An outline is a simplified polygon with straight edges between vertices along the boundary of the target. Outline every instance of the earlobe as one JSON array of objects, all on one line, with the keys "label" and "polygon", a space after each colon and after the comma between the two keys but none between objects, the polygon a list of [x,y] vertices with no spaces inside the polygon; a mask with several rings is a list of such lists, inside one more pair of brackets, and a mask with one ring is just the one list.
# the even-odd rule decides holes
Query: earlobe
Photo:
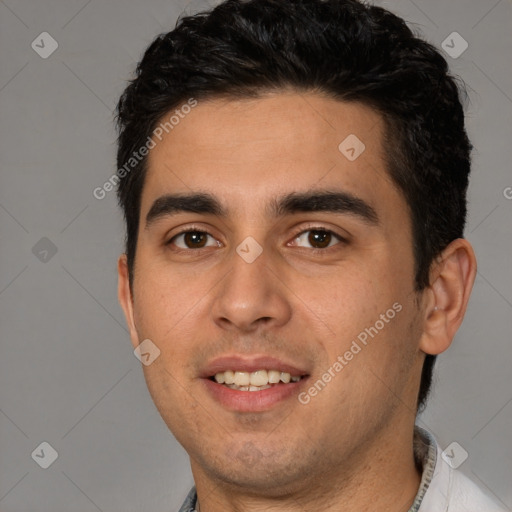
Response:
[{"label": "earlobe", "polygon": [[432,266],[430,277],[430,285],[426,291],[423,330],[419,348],[424,352],[428,354],[436,355],[446,350],[450,345],[464,317],[476,274],[476,260],[474,252],[469,242],[464,239],[456,239],[443,250]]},{"label": "earlobe", "polygon": [[139,345],[139,341],[134,320],[133,302],[132,293],[130,285],[129,274],[126,254],[122,254],[119,258],[117,267],[118,271],[118,299],[123,310],[129,330],[132,343],[135,349]]}]

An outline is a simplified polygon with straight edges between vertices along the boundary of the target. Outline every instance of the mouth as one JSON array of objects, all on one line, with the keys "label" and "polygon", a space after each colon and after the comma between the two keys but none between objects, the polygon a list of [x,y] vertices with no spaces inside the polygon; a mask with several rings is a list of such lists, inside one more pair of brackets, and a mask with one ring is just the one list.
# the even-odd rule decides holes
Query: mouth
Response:
[{"label": "mouth", "polygon": [[273,357],[261,356],[246,356],[234,355],[219,358],[211,362],[203,371],[200,376],[207,392],[215,401],[226,409],[239,412],[264,412],[282,404],[287,400],[296,400],[296,396],[304,385],[310,374],[307,370]]}]

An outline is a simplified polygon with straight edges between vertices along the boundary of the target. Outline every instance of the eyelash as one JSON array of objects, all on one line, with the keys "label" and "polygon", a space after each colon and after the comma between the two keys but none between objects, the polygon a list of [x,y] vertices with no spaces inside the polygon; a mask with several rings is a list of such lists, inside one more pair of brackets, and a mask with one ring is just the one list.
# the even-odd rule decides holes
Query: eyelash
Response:
[{"label": "eyelash", "polygon": [[[296,239],[300,236],[310,231],[317,231],[333,235],[334,237],[338,239],[338,243],[324,248],[316,248],[298,247],[301,249],[305,249],[311,253],[316,254],[325,254],[326,252],[340,244],[347,244],[348,240],[332,230],[326,228],[321,226],[311,226],[306,229],[302,229],[293,235],[292,240]],[[212,234],[204,230],[205,229],[194,226],[189,226],[180,231],[167,241],[165,245],[171,245],[172,243],[178,236],[189,233],[198,233],[205,234],[214,238],[215,238]],[[198,252],[206,248],[190,249],[177,248],[175,252],[188,252],[193,251]]]},{"label": "eyelash", "polygon": [[[212,234],[204,230],[204,228],[200,228],[195,226],[190,226],[185,228],[174,235],[166,242],[165,246],[171,245],[175,239],[183,234],[192,233],[198,233],[205,234],[214,238],[216,238]],[[174,250],[177,252],[188,252],[192,251],[199,252],[205,248],[193,249],[186,249],[178,248]]]},{"label": "eyelash", "polygon": [[331,235],[339,241],[333,245],[323,248],[318,248],[298,247],[299,249],[306,250],[310,253],[317,255],[323,255],[328,254],[331,250],[335,250],[340,244],[344,245],[348,243],[347,239],[332,230],[326,228],[321,226],[311,226],[306,229],[302,229],[292,236],[292,240],[296,239],[302,235],[309,232],[319,232],[326,233]]}]

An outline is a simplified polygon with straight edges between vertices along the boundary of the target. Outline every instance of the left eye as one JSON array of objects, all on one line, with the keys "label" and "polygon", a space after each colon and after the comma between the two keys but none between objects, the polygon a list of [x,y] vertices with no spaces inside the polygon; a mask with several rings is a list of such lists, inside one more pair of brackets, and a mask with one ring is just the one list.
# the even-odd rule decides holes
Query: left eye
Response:
[{"label": "left eye", "polygon": [[[201,231],[186,231],[173,237],[168,243],[174,243],[178,248],[183,249],[198,249],[210,246],[218,246],[219,242],[215,240],[212,236],[205,232]],[[208,244],[208,238],[211,238],[212,243]]]},{"label": "left eye", "polygon": [[297,236],[294,240],[300,243],[305,243],[309,244],[309,247],[316,249],[324,249],[336,244],[338,242],[343,240],[331,231],[322,229],[316,229],[314,230],[309,230],[305,231]]}]

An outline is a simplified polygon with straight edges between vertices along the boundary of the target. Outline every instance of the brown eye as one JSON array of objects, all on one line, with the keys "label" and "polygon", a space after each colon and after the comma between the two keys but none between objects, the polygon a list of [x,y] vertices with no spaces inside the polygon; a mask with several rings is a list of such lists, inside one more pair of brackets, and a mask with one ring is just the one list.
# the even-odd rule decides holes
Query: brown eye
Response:
[{"label": "brown eye", "polygon": [[[201,231],[193,230],[189,230],[181,233],[173,237],[168,243],[176,245],[179,249],[200,249],[209,246],[218,246],[219,244],[212,236],[205,232]],[[211,241],[208,240],[210,237]]]},{"label": "brown eye", "polygon": [[332,233],[325,231],[309,231],[308,241],[313,247],[318,248],[324,248],[328,247],[332,238]]},{"label": "brown eye", "polygon": [[190,248],[204,247],[206,243],[207,237],[206,233],[198,232],[186,232],[183,237],[185,245]]},{"label": "brown eye", "polygon": [[331,231],[323,229],[310,229],[312,230],[307,230],[298,235],[295,239],[296,244],[315,249],[325,249],[344,240]]}]

